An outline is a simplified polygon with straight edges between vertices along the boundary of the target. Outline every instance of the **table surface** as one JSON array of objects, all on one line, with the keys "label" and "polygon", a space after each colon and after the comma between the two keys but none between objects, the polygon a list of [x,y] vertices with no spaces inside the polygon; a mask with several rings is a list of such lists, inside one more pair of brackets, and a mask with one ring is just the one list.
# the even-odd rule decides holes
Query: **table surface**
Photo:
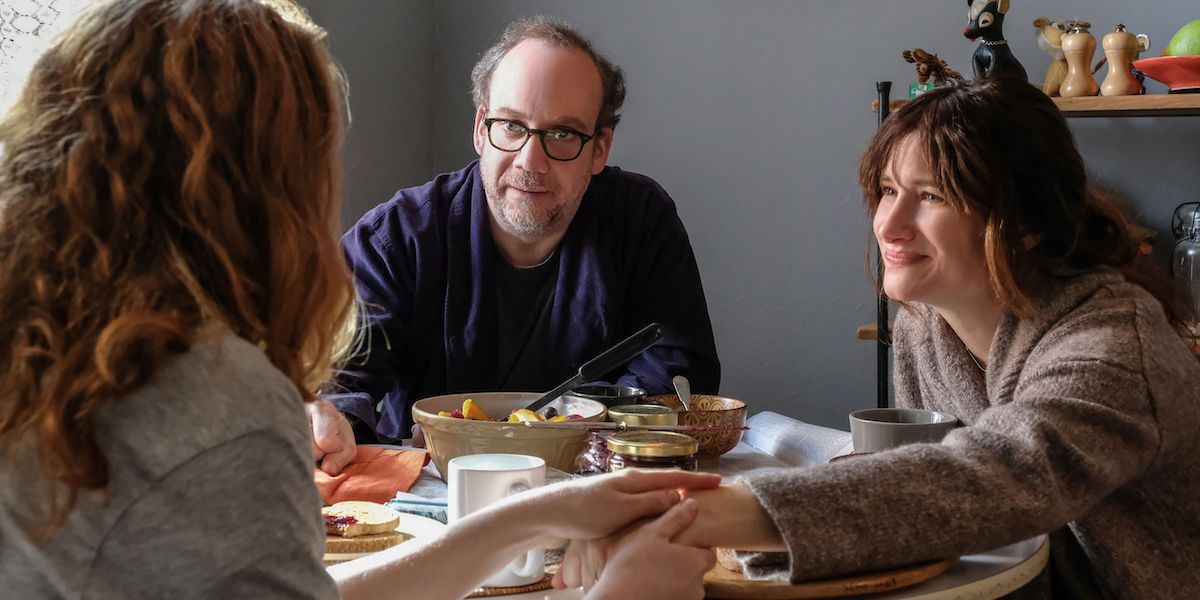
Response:
[{"label": "table surface", "polygon": [[[1018,589],[1036,577],[1045,566],[1049,554],[1047,536],[1041,535],[985,553],[964,556],[946,572],[924,583],[892,592],[865,596],[871,600],[983,600],[999,598]],[[578,600],[584,597],[581,589],[551,590],[506,596],[501,597],[517,600]]]},{"label": "table surface", "polygon": [[[901,599],[940,600],[963,599],[981,600],[1000,597],[1016,590],[1036,577],[1045,566],[1049,553],[1047,535],[1039,535],[1029,539],[984,553],[964,556],[944,573],[924,583],[897,591],[869,596],[872,600],[896,600]],[[719,473],[728,482],[739,476],[768,470],[796,468],[742,440],[735,448],[718,459],[700,464],[700,470]],[[436,469],[431,462],[409,492],[427,498],[446,498],[446,484],[438,477]],[[523,600],[541,599],[552,600],[581,599],[583,595],[580,589],[526,593],[499,597]],[[556,478],[552,475],[548,475],[548,483]],[[560,474],[558,478],[568,478],[566,474]]]}]

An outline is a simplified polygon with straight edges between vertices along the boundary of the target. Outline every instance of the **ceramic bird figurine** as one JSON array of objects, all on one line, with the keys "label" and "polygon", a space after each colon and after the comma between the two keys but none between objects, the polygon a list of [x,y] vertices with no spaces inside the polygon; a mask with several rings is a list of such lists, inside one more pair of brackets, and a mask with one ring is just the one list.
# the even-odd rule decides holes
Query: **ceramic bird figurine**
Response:
[{"label": "ceramic bird figurine", "polygon": [[918,83],[925,84],[931,79],[936,86],[951,80],[962,80],[962,76],[948,65],[946,61],[938,57],[938,55],[929,53],[920,48],[915,48],[903,51],[902,56],[908,63],[913,63],[916,71]]},{"label": "ceramic bird figurine", "polygon": [[1027,73],[1010,49],[1002,31],[1004,16],[1010,8],[1010,0],[967,0],[969,22],[963,33],[970,40],[980,40],[972,58],[973,71],[976,78],[1010,78],[1028,82]]}]

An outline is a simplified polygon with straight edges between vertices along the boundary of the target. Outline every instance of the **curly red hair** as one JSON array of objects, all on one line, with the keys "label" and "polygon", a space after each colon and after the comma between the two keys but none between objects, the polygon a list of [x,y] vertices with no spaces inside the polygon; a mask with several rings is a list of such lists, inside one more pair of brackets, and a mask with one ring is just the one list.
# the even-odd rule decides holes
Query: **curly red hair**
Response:
[{"label": "curly red hair", "polygon": [[0,126],[0,274],[0,450],[32,440],[44,475],[67,491],[53,499],[47,535],[70,513],[80,489],[103,489],[108,483],[107,462],[96,444],[96,412],[146,383],[166,360],[187,350],[201,326],[218,322],[255,345],[311,400],[319,383],[328,379],[353,309],[354,291],[337,239],[340,199],[339,152],[344,111],[342,82],[315,26],[296,19],[305,15],[282,0],[266,3],[249,0],[114,0],[88,11],[37,63],[21,98]]}]

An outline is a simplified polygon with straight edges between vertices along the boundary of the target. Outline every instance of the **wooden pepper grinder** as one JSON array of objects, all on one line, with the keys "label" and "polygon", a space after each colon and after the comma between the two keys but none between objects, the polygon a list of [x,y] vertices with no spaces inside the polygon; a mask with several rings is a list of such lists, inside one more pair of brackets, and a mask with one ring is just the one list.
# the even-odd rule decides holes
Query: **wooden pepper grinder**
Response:
[{"label": "wooden pepper grinder", "polygon": [[1099,91],[1099,86],[1092,75],[1090,64],[1096,48],[1096,42],[1094,37],[1086,27],[1076,24],[1069,33],[1062,37],[1062,50],[1068,64],[1068,73],[1060,89],[1060,96],[1065,97],[1096,96]]},{"label": "wooden pepper grinder", "polygon": [[1106,96],[1135,95],[1140,94],[1141,86],[1132,74],[1131,64],[1138,51],[1138,39],[1132,34],[1127,32],[1123,24],[1118,24],[1113,32],[1106,34],[1102,40],[1102,47],[1108,63],[1108,72],[1100,88],[1101,95]]}]

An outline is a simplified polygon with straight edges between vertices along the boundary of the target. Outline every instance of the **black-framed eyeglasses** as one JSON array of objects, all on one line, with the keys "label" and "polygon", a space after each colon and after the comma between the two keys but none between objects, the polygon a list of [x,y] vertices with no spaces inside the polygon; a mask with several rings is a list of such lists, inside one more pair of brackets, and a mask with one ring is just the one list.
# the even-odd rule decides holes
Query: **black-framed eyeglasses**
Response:
[{"label": "black-framed eyeglasses", "polygon": [[584,145],[595,137],[568,127],[558,127],[546,130],[530,128],[518,121],[499,118],[488,118],[483,120],[488,132],[489,143],[496,149],[507,152],[516,152],[521,150],[532,135],[539,137],[544,151],[549,158],[559,161],[573,161],[582,153]]}]

